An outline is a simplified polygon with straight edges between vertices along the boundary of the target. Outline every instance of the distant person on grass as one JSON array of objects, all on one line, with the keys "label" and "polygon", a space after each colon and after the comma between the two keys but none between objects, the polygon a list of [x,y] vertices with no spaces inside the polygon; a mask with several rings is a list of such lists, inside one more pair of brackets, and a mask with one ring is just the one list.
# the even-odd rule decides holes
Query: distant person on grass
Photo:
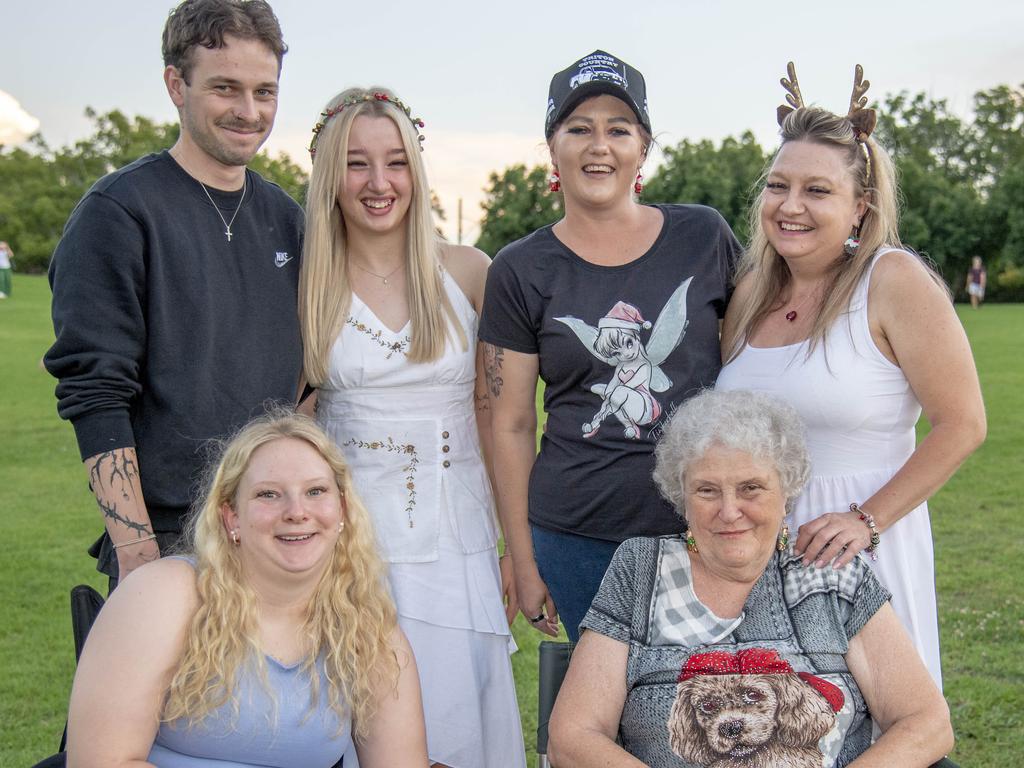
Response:
[{"label": "distant person on grass", "polygon": [[6,241],[0,241],[0,299],[6,299],[11,295],[12,285],[13,251]]},{"label": "distant person on grass", "polygon": [[972,258],[972,265],[968,273],[966,283],[966,289],[970,298],[971,304],[974,309],[979,309],[984,297],[987,281],[987,272],[979,255]]},{"label": "distant person on grass", "polygon": [[282,190],[245,168],[270,133],[276,115],[281,61],[287,49],[272,8],[261,0],[185,0],[170,14],[163,33],[164,82],[182,122],[180,136],[171,150],[149,155],[99,180],[73,210],[50,267],[56,340],[44,359],[47,368],[57,379],[58,413],[72,421],[91,485],[104,517],[106,532],[90,550],[112,586],[141,564],[154,560],[178,539],[204,459],[202,448],[209,438],[230,434],[270,401],[293,401],[301,364],[301,343],[296,313],[298,269],[303,227],[301,209]]}]

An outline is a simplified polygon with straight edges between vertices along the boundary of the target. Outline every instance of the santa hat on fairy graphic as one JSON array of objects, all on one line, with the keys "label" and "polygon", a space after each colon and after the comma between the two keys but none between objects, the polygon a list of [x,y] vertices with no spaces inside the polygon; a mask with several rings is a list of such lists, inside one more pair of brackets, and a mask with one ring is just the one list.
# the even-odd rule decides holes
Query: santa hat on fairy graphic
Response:
[{"label": "santa hat on fairy graphic", "polygon": [[642,329],[647,330],[652,326],[651,322],[644,320],[639,310],[635,306],[619,300],[606,315],[598,321],[598,329],[621,329],[635,331]]}]

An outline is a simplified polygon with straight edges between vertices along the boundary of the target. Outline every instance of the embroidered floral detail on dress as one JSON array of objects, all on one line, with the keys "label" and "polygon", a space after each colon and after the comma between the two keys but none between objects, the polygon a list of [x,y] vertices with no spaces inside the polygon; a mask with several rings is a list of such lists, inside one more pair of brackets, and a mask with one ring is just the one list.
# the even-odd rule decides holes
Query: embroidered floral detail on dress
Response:
[{"label": "embroidered floral detail on dress", "polygon": [[405,355],[408,348],[411,343],[411,337],[405,336],[402,340],[394,342],[389,342],[383,338],[383,331],[379,329],[376,330],[362,322],[357,321],[350,315],[346,321],[346,324],[367,335],[377,344],[382,348],[389,351],[384,359],[390,359],[396,352]]},{"label": "embroidered floral detail on dress", "polygon": [[401,468],[405,475],[405,485],[407,492],[407,504],[405,510],[410,528],[415,527],[412,514],[416,504],[416,496],[415,475],[420,461],[414,445],[397,443],[392,437],[388,436],[385,440],[366,441],[355,438],[351,438],[341,445],[344,446],[351,446],[362,449],[373,450],[381,450],[409,457],[409,462]]}]

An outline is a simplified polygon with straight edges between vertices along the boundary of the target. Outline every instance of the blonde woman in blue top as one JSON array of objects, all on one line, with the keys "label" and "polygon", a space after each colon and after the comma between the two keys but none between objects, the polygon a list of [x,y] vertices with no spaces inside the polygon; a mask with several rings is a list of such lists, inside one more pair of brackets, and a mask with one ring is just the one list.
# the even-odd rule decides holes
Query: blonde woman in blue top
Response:
[{"label": "blonde woman in blue top", "polygon": [[74,681],[69,715],[68,766],[78,768],[151,765],[196,768],[221,765],[309,768],[334,766],[354,740],[362,768],[423,767],[427,758],[416,665],[383,586],[381,565],[366,512],[355,493],[347,466],[330,439],[306,417],[285,413],[254,421],[228,444],[212,478],[208,494],[189,528],[195,552],[187,558],[166,558],[139,568],[113,593],[89,635]]}]

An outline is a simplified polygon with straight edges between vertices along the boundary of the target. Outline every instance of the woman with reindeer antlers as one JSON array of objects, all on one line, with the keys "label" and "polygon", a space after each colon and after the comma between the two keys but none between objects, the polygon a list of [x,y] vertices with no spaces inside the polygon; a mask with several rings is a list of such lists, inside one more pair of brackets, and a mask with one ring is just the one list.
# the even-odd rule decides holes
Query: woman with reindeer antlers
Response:
[{"label": "woman with reindeer antlers", "polygon": [[[527,620],[542,633],[557,634],[559,614],[572,641],[617,545],[629,536],[668,533],[675,529],[674,515],[650,483],[654,444],[673,408],[700,389],[712,384],[719,368],[718,335],[739,245],[717,211],[698,205],[643,205],[634,197],[642,191],[641,170],[653,140],[642,73],[608,53],[597,50],[552,77],[545,126],[554,172],[551,190],[563,192],[564,218],[502,249],[489,272],[480,336],[485,345],[485,368],[493,417],[497,500],[515,569],[518,599]],[[544,409],[548,416],[538,457],[536,439],[538,377],[545,382]]]},{"label": "woman with reindeer antlers", "polygon": [[[941,680],[931,532],[926,501],[983,441],[986,429],[984,406],[969,344],[940,277],[923,260],[900,244],[896,185],[891,160],[872,135],[876,111],[866,108],[869,83],[857,65],[849,112],[843,115],[804,105],[792,62],[783,81],[789,103],[778,109],[782,140],[751,216],[752,241],[740,268],[736,291],[727,315],[722,338],[724,365],[717,387],[763,390],[794,404],[808,426],[813,477],[793,509],[791,522],[799,531],[795,546],[806,564],[834,562],[841,569],[864,551],[883,585],[892,592],[895,609],[940,688]],[[923,410],[931,425],[930,433],[916,446],[915,425]]]}]

